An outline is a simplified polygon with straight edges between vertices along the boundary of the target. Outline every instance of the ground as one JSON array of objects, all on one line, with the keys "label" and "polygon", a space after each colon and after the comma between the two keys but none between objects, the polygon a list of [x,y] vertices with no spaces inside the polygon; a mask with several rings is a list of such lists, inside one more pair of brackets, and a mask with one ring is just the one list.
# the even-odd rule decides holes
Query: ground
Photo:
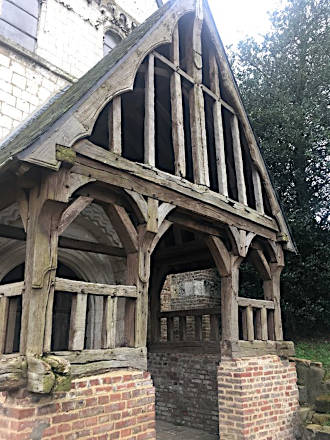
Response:
[{"label": "ground", "polygon": [[157,421],[157,440],[170,440],[174,439],[179,440],[217,440],[219,435],[214,435],[197,430],[182,426],[177,426],[161,421]]}]

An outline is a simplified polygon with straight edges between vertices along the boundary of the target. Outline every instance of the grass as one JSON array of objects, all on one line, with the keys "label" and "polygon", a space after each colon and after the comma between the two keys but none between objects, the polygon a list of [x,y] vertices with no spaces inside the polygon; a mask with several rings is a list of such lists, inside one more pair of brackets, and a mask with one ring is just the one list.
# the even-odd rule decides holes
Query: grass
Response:
[{"label": "grass", "polygon": [[299,341],[295,342],[296,357],[310,360],[320,362],[322,362],[323,366],[326,371],[326,377],[330,380],[330,341],[311,340],[307,341]]}]

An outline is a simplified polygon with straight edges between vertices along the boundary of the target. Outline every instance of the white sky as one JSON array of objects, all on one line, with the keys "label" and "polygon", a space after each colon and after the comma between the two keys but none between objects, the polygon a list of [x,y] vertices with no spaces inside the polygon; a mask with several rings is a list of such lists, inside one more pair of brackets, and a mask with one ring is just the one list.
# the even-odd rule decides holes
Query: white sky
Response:
[{"label": "white sky", "polygon": [[280,6],[284,6],[286,0],[208,0],[211,8],[221,37],[224,45],[236,44],[239,40],[243,39],[247,36],[252,36],[256,37],[266,33],[270,28],[270,24],[267,12],[275,9]]}]

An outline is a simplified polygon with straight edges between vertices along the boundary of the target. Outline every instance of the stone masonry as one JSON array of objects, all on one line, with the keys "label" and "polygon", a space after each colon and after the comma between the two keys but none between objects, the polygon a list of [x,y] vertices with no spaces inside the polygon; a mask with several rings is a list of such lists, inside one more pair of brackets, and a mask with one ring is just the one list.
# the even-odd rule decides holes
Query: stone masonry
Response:
[{"label": "stone masonry", "polygon": [[123,439],[138,440],[156,439],[155,428],[155,403],[154,388],[149,374],[136,370],[121,369],[112,371],[102,375],[74,380],[70,392],[57,393],[48,396],[32,395],[22,390],[15,393],[0,393],[0,440],[72,440],[80,438],[84,439],[107,440]]},{"label": "stone masonry", "polygon": [[295,440],[296,415],[299,406],[298,399],[298,392],[296,384],[297,379],[294,361],[282,360],[277,356],[269,355],[261,357],[256,357],[237,360],[228,360],[222,359],[218,372],[219,394],[219,427],[222,440]]}]

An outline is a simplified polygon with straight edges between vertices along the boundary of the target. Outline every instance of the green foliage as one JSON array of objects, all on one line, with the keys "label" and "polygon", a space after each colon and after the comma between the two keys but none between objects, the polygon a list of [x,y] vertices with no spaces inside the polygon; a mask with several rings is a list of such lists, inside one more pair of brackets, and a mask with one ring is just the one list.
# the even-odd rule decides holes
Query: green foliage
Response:
[{"label": "green foliage", "polygon": [[330,332],[330,246],[329,231],[330,209],[329,205],[330,191],[329,111],[328,106],[330,94],[330,68],[329,64],[330,36],[329,22],[330,18],[330,2],[326,0],[289,0],[286,8],[273,13],[271,17],[273,29],[260,43],[252,39],[241,42],[231,57],[235,75],[238,80],[241,93],[265,159],[297,244],[299,256],[288,256],[287,266],[283,274],[282,296],[285,327],[291,338],[298,333]]},{"label": "green foliage", "polygon": [[306,359],[318,362],[322,362],[324,368],[327,372],[327,376],[330,377],[330,341],[313,341],[315,342],[307,341],[309,342],[303,341],[299,341],[295,343],[296,357]]}]

